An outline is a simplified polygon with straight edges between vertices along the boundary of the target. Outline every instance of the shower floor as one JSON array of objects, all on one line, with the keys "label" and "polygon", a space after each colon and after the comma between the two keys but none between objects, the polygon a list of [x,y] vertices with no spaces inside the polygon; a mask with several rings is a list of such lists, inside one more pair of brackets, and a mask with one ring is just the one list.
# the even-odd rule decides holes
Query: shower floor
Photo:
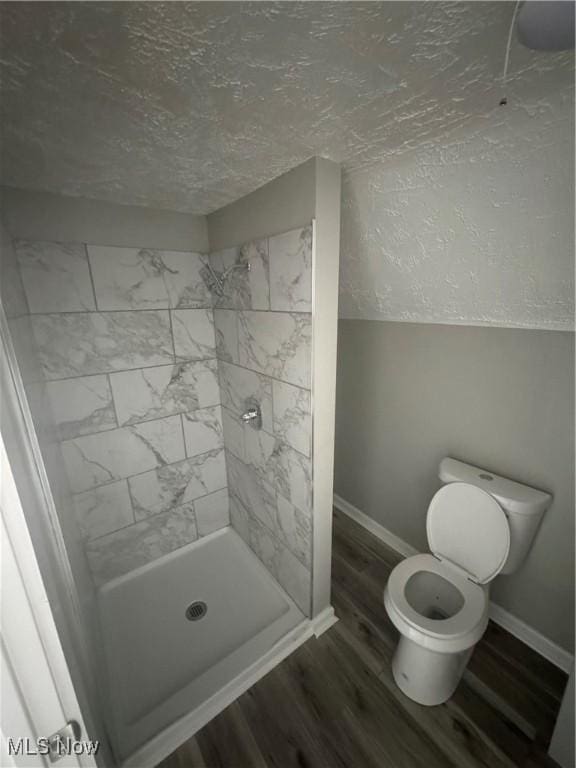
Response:
[{"label": "shower floor", "polygon": [[[225,528],[104,586],[100,594],[100,607],[111,703],[111,728],[118,752],[123,760],[185,715],[193,712],[263,657],[290,632],[305,622],[303,615],[232,528]],[[192,621],[187,618],[187,609],[195,601],[205,602],[207,610],[201,619]]]}]

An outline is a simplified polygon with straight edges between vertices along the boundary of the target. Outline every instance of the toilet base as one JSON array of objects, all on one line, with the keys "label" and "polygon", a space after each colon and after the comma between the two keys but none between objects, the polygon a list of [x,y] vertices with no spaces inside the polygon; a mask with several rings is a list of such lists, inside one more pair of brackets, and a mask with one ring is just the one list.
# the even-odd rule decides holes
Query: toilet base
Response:
[{"label": "toilet base", "polygon": [[420,704],[428,706],[432,706],[441,704],[448,700],[454,692],[461,678],[467,663],[473,651],[473,647],[459,653],[438,653],[415,643],[404,636],[401,636],[392,663],[393,676],[398,686],[406,696]]}]

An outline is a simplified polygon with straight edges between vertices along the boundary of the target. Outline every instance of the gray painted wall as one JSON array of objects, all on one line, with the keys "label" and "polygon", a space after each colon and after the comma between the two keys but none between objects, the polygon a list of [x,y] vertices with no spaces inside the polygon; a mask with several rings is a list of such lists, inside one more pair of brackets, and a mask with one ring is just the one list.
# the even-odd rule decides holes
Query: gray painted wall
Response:
[{"label": "gray painted wall", "polygon": [[554,493],[554,502],[545,517],[527,561],[517,574],[498,578],[491,589],[494,601],[560,646],[572,652],[574,641],[574,335],[568,332],[351,320],[339,321],[335,465],[335,492],[410,544],[426,552],[425,517],[429,501],[440,484],[436,476],[439,461],[446,454]]},{"label": "gray painted wall", "polygon": [[129,247],[140,247],[203,252],[208,250],[206,217],[138,206],[118,205],[101,201],[5,187],[0,187],[0,201],[5,226],[13,237],[32,240],[88,242],[95,245],[109,245]]},{"label": "gray painted wall", "polygon": [[317,166],[320,161],[317,157],[311,159],[264,185],[253,192],[208,215],[207,220],[209,244],[212,252],[235,246],[237,244],[307,226],[315,215],[316,201],[316,184]]}]

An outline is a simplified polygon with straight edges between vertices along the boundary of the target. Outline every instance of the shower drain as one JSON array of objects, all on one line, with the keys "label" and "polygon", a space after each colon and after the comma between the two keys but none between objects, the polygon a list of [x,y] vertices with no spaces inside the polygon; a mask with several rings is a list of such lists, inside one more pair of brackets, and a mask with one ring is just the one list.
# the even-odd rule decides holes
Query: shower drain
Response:
[{"label": "shower drain", "polygon": [[190,621],[197,621],[201,619],[206,615],[207,611],[207,604],[203,601],[195,601],[188,606],[185,613],[186,618]]}]

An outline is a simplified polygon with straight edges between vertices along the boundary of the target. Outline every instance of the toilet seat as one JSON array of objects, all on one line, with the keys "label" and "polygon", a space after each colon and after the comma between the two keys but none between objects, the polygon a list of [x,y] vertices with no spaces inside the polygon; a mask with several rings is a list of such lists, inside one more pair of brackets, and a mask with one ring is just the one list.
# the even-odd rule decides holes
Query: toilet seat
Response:
[{"label": "toilet seat", "polygon": [[[384,593],[384,603],[390,618],[401,634],[423,647],[441,653],[458,653],[473,646],[482,637],[488,622],[488,605],[487,588],[483,586],[494,578],[504,566],[508,555],[510,543],[510,530],[504,511],[490,494],[468,483],[455,482],[442,487],[431,500],[427,514],[427,536],[433,554],[416,555],[408,558],[396,566],[391,573]],[[448,618],[437,620],[426,617],[413,608],[405,594],[408,582],[413,575],[427,572],[436,574],[452,584],[460,593],[464,603],[458,612]]]},{"label": "toilet seat", "polygon": [[[492,494],[472,483],[454,482],[448,476],[448,483],[435,494],[429,505],[426,518],[426,531],[432,554],[413,555],[400,563],[391,571],[384,593],[384,605],[389,618],[401,634],[392,662],[392,674],[397,685],[404,694],[421,705],[432,706],[445,703],[455,691],[475,646],[481,638],[488,624],[489,604],[487,584],[506,566],[510,547],[510,527],[505,510],[509,506],[498,502],[496,493]],[[478,469],[475,474],[487,484],[496,478]],[[441,480],[447,478],[441,467]]]},{"label": "toilet seat", "polygon": [[486,491],[467,483],[455,482],[442,487],[433,497],[428,508],[426,522],[427,537],[432,553],[440,559],[460,568],[474,581],[480,584],[488,583],[501,571],[507,560],[510,544],[510,528],[504,512],[496,500]]},{"label": "toilet seat", "polygon": [[[395,567],[389,577],[384,596],[385,605],[390,619],[401,633],[426,648],[442,653],[456,653],[473,646],[480,638],[484,632],[488,621],[488,598],[485,589],[472,581],[450,565],[441,562],[432,554],[422,554],[407,558]],[[463,606],[454,616],[440,621],[427,618],[412,608],[405,597],[405,589],[410,577],[419,572],[430,572],[438,575],[450,582],[462,595],[464,602]]]}]

